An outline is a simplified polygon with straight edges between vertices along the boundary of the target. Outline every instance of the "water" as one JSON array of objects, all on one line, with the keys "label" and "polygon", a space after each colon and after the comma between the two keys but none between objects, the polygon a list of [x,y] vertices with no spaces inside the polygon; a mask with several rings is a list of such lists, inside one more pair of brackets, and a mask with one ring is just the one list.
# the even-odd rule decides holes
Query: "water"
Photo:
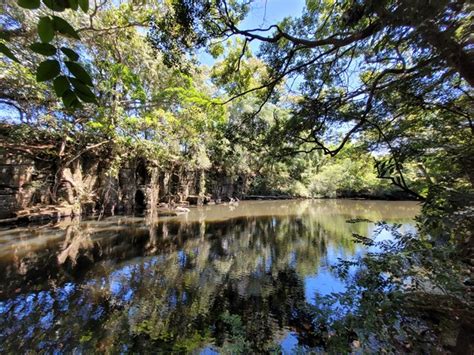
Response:
[{"label": "water", "polygon": [[[306,201],[266,201],[242,202],[237,206],[221,205],[193,209],[186,215],[155,220],[133,217],[112,217],[97,221],[64,221],[55,226],[20,228],[0,231],[0,352],[32,351],[53,353],[72,352],[129,352],[238,353],[306,350],[319,346],[310,331],[312,320],[307,306],[315,303],[315,293],[326,294],[343,290],[345,284],[335,277],[330,267],[339,258],[349,258],[365,253],[364,247],[351,241],[352,232],[370,237],[374,230],[374,222],[383,220],[402,224],[402,229],[413,229],[413,219],[420,207],[414,202],[335,200]],[[356,219],[371,220],[351,223]]]}]

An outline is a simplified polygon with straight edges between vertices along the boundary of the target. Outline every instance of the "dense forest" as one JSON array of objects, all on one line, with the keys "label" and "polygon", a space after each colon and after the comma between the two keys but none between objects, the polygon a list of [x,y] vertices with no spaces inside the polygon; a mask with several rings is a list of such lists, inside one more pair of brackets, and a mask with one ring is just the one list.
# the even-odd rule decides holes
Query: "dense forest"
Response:
[{"label": "dense forest", "polygon": [[[231,38],[209,48],[216,59],[212,67],[200,65],[193,54],[183,56],[179,67],[169,62],[172,54],[157,43],[157,16],[163,4],[96,3],[87,14],[80,10],[59,12],[71,26],[66,29],[48,29],[46,12],[26,10],[13,1],[2,3],[4,48],[12,55],[2,58],[2,149],[7,153],[3,161],[11,166],[3,184],[14,193],[1,212],[4,217],[11,217],[13,211],[41,205],[61,204],[91,207],[98,210],[133,210],[136,191],[124,191],[122,201],[112,193],[122,188],[118,179],[123,168],[129,168],[127,180],[141,174],[143,180],[151,180],[151,170],[156,169],[154,179],[162,179],[158,200],[186,200],[188,195],[209,195],[216,199],[241,198],[247,195],[282,195],[298,197],[324,197],[417,198],[426,193],[426,181],[439,171],[426,160],[398,157],[396,163],[382,143],[373,142],[374,128],[354,138],[340,137],[349,127],[337,132],[337,123],[328,125],[334,132],[326,132],[328,148],[320,149],[305,137],[310,131],[294,119],[295,106],[304,96],[287,91],[283,82],[275,86],[275,98],[262,107],[262,92],[251,90],[270,81],[270,68],[240,40]],[[405,193],[389,182],[392,178],[374,170],[374,162],[379,161],[392,169],[403,160]],[[339,144],[342,139],[347,149],[332,158]],[[17,166],[27,166],[29,161],[35,172],[18,171]]]},{"label": "dense forest", "polygon": [[[119,1],[105,0],[4,0],[0,6],[0,164],[2,168],[0,218],[12,220],[43,208],[62,207],[66,214],[131,212],[155,207],[160,203],[201,203],[265,196],[313,198],[352,197],[377,199],[414,199],[423,203],[416,236],[397,233],[397,242],[383,247],[384,253],[363,257],[356,265],[366,271],[345,293],[345,298],[323,300],[357,305],[358,312],[330,324],[338,335],[326,340],[326,348],[344,352],[355,338],[369,349],[379,346],[398,351],[424,351],[440,348],[443,331],[457,334],[450,350],[460,352],[473,347],[474,317],[472,298],[474,195],[473,92],[474,78],[473,5],[467,0],[307,0],[302,14],[260,29],[240,27],[254,1],[218,0]],[[341,263],[339,272],[346,276],[353,263]],[[212,58],[212,64],[202,62],[203,53]],[[359,243],[373,243],[361,237]]]}]

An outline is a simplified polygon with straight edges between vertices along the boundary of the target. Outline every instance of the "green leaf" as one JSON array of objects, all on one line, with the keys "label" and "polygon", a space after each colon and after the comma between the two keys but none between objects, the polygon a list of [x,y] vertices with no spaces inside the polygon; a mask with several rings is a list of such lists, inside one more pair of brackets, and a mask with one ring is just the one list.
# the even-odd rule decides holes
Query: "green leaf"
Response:
[{"label": "green leaf", "polygon": [[83,11],[84,13],[88,13],[87,12],[89,8],[89,1],[87,0],[78,0],[78,3],[80,7]]},{"label": "green leaf", "polygon": [[19,63],[19,61],[11,51],[4,43],[0,43],[0,53],[2,53],[9,58],[14,61]]},{"label": "green leaf", "polygon": [[60,66],[58,61],[56,60],[46,60],[39,64],[36,74],[36,77],[38,82],[46,81],[55,78],[60,72]]},{"label": "green leaf", "polygon": [[65,10],[65,8],[59,1],[55,0],[43,0],[43,3],[50,9],[54,11],[61,12]]},{"label": "green leaf", "polygon": [[81,39],[75,30],[68,22],[61,18],[56,16],[51,16],[53,17],[54,27],[57,31],[63,34],[79,40]]},{"label": "green leaf", "polygon": [[75,94],[84,102],[97,104],[97,100],[96,100],[95,96],[92,97],[83,93],[83,92],[76,90],[75,89]]},{"label": "green leaf", "polygon": [[53,21],[48,17],[41,17],[38,23],[38,33],[40,38],[43,43],[49,43],[54,37],[54,28]]},{"label": "green leaf", "polygon": [[57,96],[62,97],[67,90],[70,89],[70,85],[68,80],[66,76],[59,76],[53,80],[53,86]]},{"label": "green leaf", "polygon": [[76,61],[79,59],[79,55],[73,50],[69,48],[65,47],[61,47],[61,51],[72,61]]},{"label": "green leaf", "polygon": [[30,49],[37,53],[47,56],[51,56],[55,54],[56,53],[56,49],[53,45],[46,43],[34,43],[30,45]]},{"label": "green leaf", "polygon": [[88,85],[93,87],[93,83],[91,77],[83,67],[77,63],[69,61],[65,61],[66,66],[73,75],[83,83]]},{"label": "green leaf", "polygon": [[89,87],[85,85],[80,81],[74,78],[70,77],[69,79],[73,86],[74,86],[76,95],[83,101],[85,102],[96,103],[96,98],[92,91],[89,88]]},{"label": "green leaf", "polygon": [[38,9],[40,6],[40,0],[18,0],[18,5],[23,8],[28,9]]},{"label": "green leaf", "polygon": [[78,98],[72,90],[68,89],[63,93],[62,98],[63,104],[68,108],[72,108],[78,106],[79,104]]},{"label": "green leaf", "polygon": [[69,7],[73,10],[76,11],[78,8],[78,0],[68,0]]}]

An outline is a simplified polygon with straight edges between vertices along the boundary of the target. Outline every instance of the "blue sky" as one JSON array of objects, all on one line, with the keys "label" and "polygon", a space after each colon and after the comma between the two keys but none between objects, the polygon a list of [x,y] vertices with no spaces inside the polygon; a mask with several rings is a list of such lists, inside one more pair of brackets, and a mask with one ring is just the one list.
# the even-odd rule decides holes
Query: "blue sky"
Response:
[{"label": "blue sky", "polygon": [[[239,27],[242,29],[259,28],[268,27],[268,26],[279,22],[286,17],[297,17],[301,15],[304,7],[305,7],[305,0],[255,0],[252,5],[249,14]],[[211,65],[214,63],[214,59],[208,54],[203,51],[198,56],[200,63],[207,65]],[[252,43],[251,48],[255,53],[258,48],[258,43]]]},{"label": "blue sky", "polygon": [[262,27],[270,25],[280,21],[286,17],[300,16],[305,5],[305,0],[256,0],[253,4],[250,12],[246,19],[242,22],[242,27],[249,28]]}]

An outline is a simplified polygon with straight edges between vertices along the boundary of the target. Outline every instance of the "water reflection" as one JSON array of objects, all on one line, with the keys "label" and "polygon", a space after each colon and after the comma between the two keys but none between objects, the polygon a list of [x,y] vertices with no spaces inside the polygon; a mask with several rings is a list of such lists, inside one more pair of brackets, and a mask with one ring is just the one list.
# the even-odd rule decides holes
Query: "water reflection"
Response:
[{"label": "water reflection", "polygon": [[268,352],[275,350],[290,350],[294,346],[313,349],[321,344],[315,336],[310,304],[316,291],[326,293],[341,289],[344,285],[334,278],[328,267],[340,257],[348,257],[364,251],[350,240],[352,233],[368,236],[373,232],[373,222],[346,223],[351,219],[385,220],[409,225],[418,208],[416,204],[403,202],[331,201],[274,201],[242,203],[238,206],[215,206],[193,210],[188,216],[148,221],[137,218],[110,218],[103,221],[68,222],[49,228],[22,228],[0,232],[0,268],[2,272],[0,300],[0,352],[15,352],[19,350],[52,351],[170,351]]}]

